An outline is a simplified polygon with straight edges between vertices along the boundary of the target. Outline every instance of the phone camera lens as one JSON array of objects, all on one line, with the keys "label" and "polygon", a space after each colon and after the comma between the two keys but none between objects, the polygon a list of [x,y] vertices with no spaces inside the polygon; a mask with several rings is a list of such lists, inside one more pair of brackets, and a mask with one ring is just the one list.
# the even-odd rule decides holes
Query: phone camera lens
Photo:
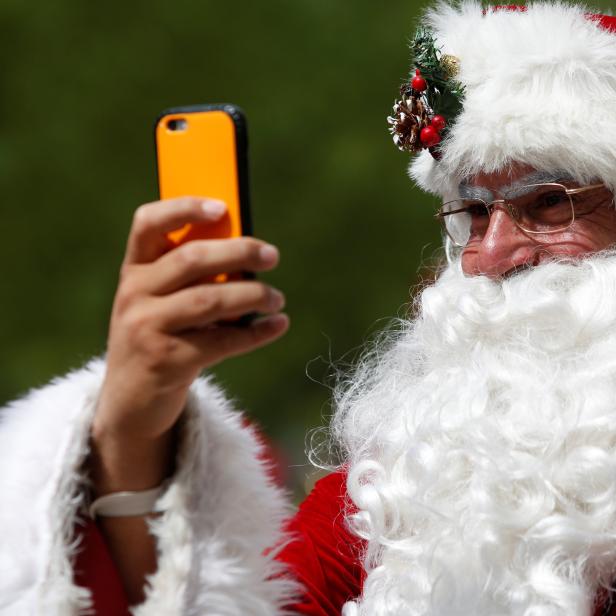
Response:
[{"label": "phone camera lens", "polygon": [[174,132],[185,131],[187,127],[187,122],[183,119],[170,119],[167,123],[167,130]]}]

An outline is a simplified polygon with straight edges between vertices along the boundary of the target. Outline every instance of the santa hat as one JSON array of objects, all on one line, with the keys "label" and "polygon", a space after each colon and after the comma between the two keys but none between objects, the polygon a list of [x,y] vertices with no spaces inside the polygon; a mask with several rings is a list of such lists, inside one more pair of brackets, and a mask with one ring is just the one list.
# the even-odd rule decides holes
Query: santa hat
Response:
[{"label": "santa hat", "polygon": [[[443,132],[443,140],[434,148],[424,149],[412,159],[409,175],[425,190],[443,196],[451,195],[462,180],[478,173],[502,170],[513,162],[525,163],[544,171],[565,171],[582,184],[599,180],[616,191],[616,18],[591,14],[585,7],[558,2],[536,2],[524,7],[493,7],[485,9],[477,1],[464,1],[455,5],[442,2],[426,13],[422,24],[433,39],[438,58],[453,62],[461,107]],[[436,105],[424,118],[424,125],[438,109]]]}]

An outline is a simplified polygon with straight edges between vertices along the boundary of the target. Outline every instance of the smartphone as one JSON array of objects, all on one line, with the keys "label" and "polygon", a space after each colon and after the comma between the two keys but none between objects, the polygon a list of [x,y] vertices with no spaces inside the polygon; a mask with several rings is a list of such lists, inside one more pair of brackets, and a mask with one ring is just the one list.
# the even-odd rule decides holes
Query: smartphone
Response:
[{"label": "smartphone", "polygon": [[[222,200],[227,204],[228,211],[219,223],[211,225],[189,224],[167,235],[174,246],[190,240],[235,237],[252,234],[248,176],[247,133],[245,116],[239,107],[231,104],[214,104],[171,108],[164,111],[158,116],[155,126],[155,140],[159,195],[162,200],[183,196],[204,196]],[[215,281],[252,277],[247,273],[238,275],[220,274]]]}]

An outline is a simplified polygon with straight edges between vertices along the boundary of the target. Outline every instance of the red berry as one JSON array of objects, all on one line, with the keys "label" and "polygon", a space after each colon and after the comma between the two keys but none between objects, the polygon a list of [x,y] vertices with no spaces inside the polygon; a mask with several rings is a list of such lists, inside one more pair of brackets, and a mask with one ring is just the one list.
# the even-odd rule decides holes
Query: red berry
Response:
[{"label": "red berry", "polygon": [[431,125],[436,129],[436,131],[440,133],[445,127],[446,125],[446,121],[445,119],[442,115],[438,115],[438,114],[433,117],[431,121]]},{"label": "red berry", "polygon": [[436,129],[432,126],[427,126],[421,130],[420,137],[422,144],[426,147],[432,147],[438,144],[442,140],[438,133]]},{"label": "red berry", "polygon": [[422,77],[419,69],[416,69],[416,75],[413,79],[411,83],[412,88],[417,91],[422,92],[427,89],[427,84],[426,80]]}]

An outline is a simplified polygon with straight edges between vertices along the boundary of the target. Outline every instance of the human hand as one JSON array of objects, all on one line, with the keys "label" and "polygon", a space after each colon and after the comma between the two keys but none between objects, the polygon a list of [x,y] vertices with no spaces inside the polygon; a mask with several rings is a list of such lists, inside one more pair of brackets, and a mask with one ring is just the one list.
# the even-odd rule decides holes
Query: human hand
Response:
[{"label": "human hand", "polygon": [[[205,278],[221,273],[270,270],[278,264],[278,250],[265,242],[250,237],[190,241],[171,250],[166,234],[188,223],[216,223],[226,211],[221,202],[191,197],[143,205],[135,212],[111,315],[107,356],[107,369],[96,412],[92,432],[95,450],[107,460],[100,460],[103,466],[117,466],[120,459],[125,468],[128,454],[147,466],[147,459],[156,458],[162,447],[167,449],[171,432],[185,404],[189,386],[202,370],[232,356],[248,352],[281,336],[288,328],[288,318],[279,312],[284,304],[284,295],[262,282],[248,280],[214,283],[203,282]],[[253,311],[268,314],[244,327],[220,324],[221,320],[233,319]],[[155,483],[154,478],[146,482],[146,473],[137,470],[132,484]]]}]

